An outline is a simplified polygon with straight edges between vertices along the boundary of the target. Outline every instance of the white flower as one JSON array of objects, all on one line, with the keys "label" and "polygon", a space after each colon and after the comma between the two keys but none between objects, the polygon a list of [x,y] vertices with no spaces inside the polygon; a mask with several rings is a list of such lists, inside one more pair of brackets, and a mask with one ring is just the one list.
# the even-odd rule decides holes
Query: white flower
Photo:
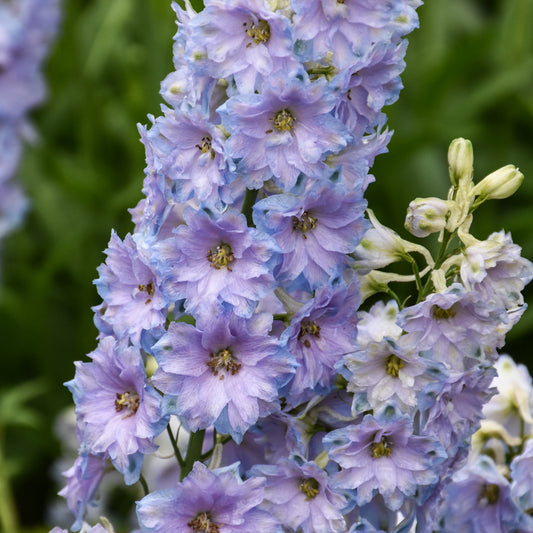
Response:
[{"label": "white flower", "polygon": [[498,393],[483,407],[483,413],[486,418],[497,422],[503,426],[511,436],[519,437],[524,432],[529,435],[533,421],[533,390],[532,379],[526,367],[521,364],[516,364],[510,356],[502,354],[495,364],[498,375],[493,381],[492,385],[497,387]]}]

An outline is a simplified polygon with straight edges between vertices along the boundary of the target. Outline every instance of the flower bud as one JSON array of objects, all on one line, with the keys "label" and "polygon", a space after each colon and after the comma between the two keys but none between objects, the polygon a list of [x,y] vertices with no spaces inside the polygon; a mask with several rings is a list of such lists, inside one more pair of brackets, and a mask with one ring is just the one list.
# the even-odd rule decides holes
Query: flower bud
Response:
[{"label": "flower bud", "polygon": [[372,226],[365,234],[356,248],[354,253],[355,259],[354,266],[357,270],[362,271],[382,268],[394,262],[406,259],[410,252],[416,252],[422,254],[425,258],[428,264],[433,264],[434,262],[429,251],[421,245],[412,243],[403,239],[393,230],[379,223],[371,209],[367,209],[368,216]]},{"label": "flower bud", "polygon": [[472,178],[473,172],[473,150],[472,143],[468,140],[463,138],[459,138],[452,141],[449,147],[448,154],[448,159],[450,178],[453,186],[455,187],[462,181],[468,181]]},{"label": "flower bud", "polygon": [[432,198],[418,198],[410,202],[407,212],[405,223],[406,230],[418,237],[425,237],[433,233],[439,232],[445,227],[453,202],[448,201],[438,198],[430,197]]},{"label": "flower bud", "polygon": [[506,165],[487,176],[472,188],[471,195],[478,196],[485,200],[492,199],[504,199],[514,194],[521,184],[525,176],[513,165]]}]

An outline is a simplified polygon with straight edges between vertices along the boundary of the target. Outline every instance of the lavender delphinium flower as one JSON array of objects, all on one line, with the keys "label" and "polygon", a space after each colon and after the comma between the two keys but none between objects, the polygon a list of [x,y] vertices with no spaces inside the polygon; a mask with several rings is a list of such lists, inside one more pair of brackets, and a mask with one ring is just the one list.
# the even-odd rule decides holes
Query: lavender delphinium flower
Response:
[{"label": "lavender delphinium flower", "polygon": [[153,346],[153,353],[159,365],[152,379],[155,386],[167,395],[168,408],[181,417],[186,427],[192,431],[206,428],[214,424],[218,432],[230,434],[238,443],[246,431],[262,417],[279,410],[278,390],[287,382],[294,370],[294,360],[277,339],[269,335],[272,319],[267,315],[256,315],[251,319],[247,320],[227,312],[198,323],[196,327],[182,322],[171,322],[167,333]]},{"label": "lavender delphinium flower", "polygon": [[360,191],[348,192],[342,188],[329,185],[310,186],[301,196],[287,194],[273,195],[256,203],[254,207],[254,220],[258,227],[273,237],[279,245],[280,251],[275,254],[281,261],[279,266],[275,271],[276,278],[281,282],[293,281],[301,274],[312,289],[330,284],[352,261],[348,254],[353,252],[367,227],[367,223],[363,216],[366,203]]},{"label": "lavender delphinium flower", "polygon": [[363,410],[376,409],[387,403],[395,403],[400,410],[406,413],[412,413],[417,405],[416,395],[439,374],[444,372],[444,366],[441,370],[433,363],[426,358],[421,356],[412,336],[404,335],[395,341],[386,337],[379,342],[371,342],[361,350],[357,350],[344,356],[337,366],[338,370],[348,381],[346,389],[354,394],[352,409],[354,416]]},{"label": "lavender delphinium flower", "polygon": [[192,38],[186,47],[186,56],[191,57],[199,70],[217,78],[227,78],[232,76],[240,93],[252,93],[259,87],[258,78],[265,79],[277,71],[283,71],[288,74],[299,69],[300,63],[293,56],[293,46],[292,31],[289,19],[274,11],[266,0],[234,0],[230,2],[223,0],[212,0],[207,2],[204,10],[190,21]]},{"label": "lavender delphinium flower", "polygon": [[164,280],[162,284],[163,292],[169,300],[185,299],[185,310],[190,313],[199,313],[205,316],[212,316],[218,312],[222,304],[230,304],[239,316],[249,317],[253,313],[257,301],[273,288],[274,281],[269,261],[276,246],[274,242],[268,235],[253,228],[248,228],[244,215],[229,210],[214,220],[206,212],[187,209],[184,214],[186,225],[179,226],[175,231],[175,236],[158,243],[154,257],[156,269]]},{"label": "lavender delphinium flower", "polygon": [[454,372],[448,375],[444,371],[438,379],[428,385],[424,390],[419,392],[417,397],[418,405],[421,415],[421,426],[425,434],[434,435],[445,448],[450,456],[454,455],[459,447],[467,448],[470,443],[470,438],[479,425],[482,414],[482,408],[497,390],[490,386],[495,374],[494,369],[487,365],[477,365],[463,372]]},{"label": "lavender delphinium flower", "polygon": [[386,117],[382,110],[383,106],[392,104],[398,97],[402,84],[399,76],[405,67],[403,59],[407,48],[407,42],[404,41],[395,46],[388,42],[375,46],[367,56],[362,58],[354,65],[342,71],[332,80],[332,84],[344,95],[337,105],[335,110],[336,114],[347,127],[355,139],[363,139],[365,134],[372,132],[374,128],[380,129],[386,123]]},{"label": "lavender delphinium flower", "polygon": [[208,533],[248,533],[252,531],[259,531],[267,533],[279,533],[278,523],[267,513],[258,509],[264,494],[264,478],[254,477],[242,482],[238,472],[238,464],[215,470],[210,470],[200,462],[196,462],[190,474],[173,488],[162,491],[156,491],[146,496],[137,503],[137,515],[144,532],[156,533],[200,531]]},{"label": "lavender delphinium flower", "polygon": [[290,78],[279,73],[270,78],[263,86],[260,94],[245,94],[232,97],[219,109],[223,124],[230,134],[227,143],[227,149],[232,158],[239,159],[238,170],[243,173],[243,178],[248,188],[260,188],[264,182],[272,177],[279,186],[288,191],[294,186],[301,172],[317,179],[329,170],[323,161],[328,154],[336,152],[345,147],[351,138],[344,125],[331,114],[335,99],[324,79],[312,82],[304,75]]},{"label": "lavender delphinium flower", "polygon": [[91,454],[109,457],[116,469],[124,475],[126,484],[138,482],[144,454],[150,453],[156,450],[153,440],[167,425],[169,419],[161,414],[161,399],[158,393],[148,384],[142,358],[138,349],[109,336],[101,339],[98,348],[89,355],[92,361],[88,363],[77,362],[75,378],[66,384],[73,395],[76,406],[76,412],[82,449]]},{"label": "lavender delphinium flower", "polygon": [[142,330],[155,328],[164,324],[169,303],[163,298],[155,274],[138,249],[136,243],[129,233],[123,241],[112,231],[109,247],[105,252],[107,256],[106,262],[97,269],[101,276],[94,282],[104,303],[94,308],[98,316],[98,320],[108,325],[117,338],[129,337],[134,344],[139,345]]},{"label": "lavender delphinium flower", "polygon": [[343,515],[344,508],[348,507],[348,500],[345,495],[337,492],[331,488],[328,474],[313,461],[306,461],[296,456],[291,458],[285,458],[272,465],[257,465],[252,468],[251,473],[266,478],[264,499],[261,508],[272,514],[290,531],[306,533],[340,533],[345,531],[346,524]]},{"label": "lavender delphinium flower", "polygon": [[425,488],[437,482],[438,478],[438,466],[446,458],[446,454],[436,439],[413,434],[412,422],[409,416],[396,414],[394,407],[388,406],[380,416],[366,415],[360,424],[347,426],[328,433],[323,441],[329,457],[341,467],[340,471],[333,474],[333,486],[355,491],[355,500],[359,506],[369,503],[376,494],[381,494],[388,508],[394,511],[400,509],[406,498],[413,498]]},{"label": "lavender delphinium flower", "polygon": [[400,314],[398,323],[406,331],[416,336],[420,349],[431,348],[432,359],[447,364],[452,370],[461,371],[472,365],[472,360],[478,361],[486,359],[493,359],[496,355],[495,348],[503,346],[503,339],[499,326],[508,320],[504,309],[492,306],[482,300],[478,294],[467,291],[460,283],[455,283],[444,292],[433,293],[423,301],[411,307],[404,308]]},{"label": "lavender delphinium flower", "polygon": [[83,518],[86,510],[89,505],[93,504],[97,490],[104,475],[107,461],[103,456],[82,453],[76,459],[72,467],[62,474],[67,480],[67,485],[58,493],[65,498],[69,509],[75,517],[75,521],[72,526],[72,530],[77,532],[81,527]]},{"label": "lavender delphinium flower", "polygon": [[287,386],[284,395],[289,405],[296,405],[306,399],[311,394],[328,392],[335,375],[335,365],[342,355],[352,350],[355,339],[357,318],[356,312],[359,304],[358,284],[354,282],[347,286],[317,288],[315,297],[300,308],[292,317],[291,324],[283,334],[282,339],[286,340],[290,352],[295,356],[298,366],[295,374]]},{"label": "lavender delphinium flower", "polygon": [[422,3],[417,0],[410,1],[376,2],[370,3],[365,0],[360,0],[349,2],[330,2],[326,0],[293,0],[292,5],[295,12],[294,22],[296,38],[311,43],[312,59],[318,60],[331,55],[331,62],[340,68],[345,68],[357,62],[360,57],[364,57],[370,50],[382,43],[394,44],[402,36],[413,30],[418,24],[418,18],[414,9]]},{"label": "lavender delphinium flower", "polygon": [[442,513],[443,521],[441,528],[442,533],[451,533],[459,531],[468,531],[474,533],[505,533],[517,530],[520,520],[518,510],[510,495],[510,485],[507,479],[499,473],[490,457],[481,456],[472,464],[466,465],[453,476],[452,482],[447,486],[445,506]]},{"label": "lavender delphinium flower", "polygon": [[220,189],[235,177],[232,173],[234,166],[233,161],[228,159],[224,152],[225,135],[209,121],[198,108],[188,108],[182,111],[163,107],[164,116],[156,118],[150,130],[141,129],[141,134],[144,144],[148,146],[152,155],[149,167],[158,175],[161,189],[171,198],[183,203],[194,197],[197,202],[212,206],[220,205]]}]

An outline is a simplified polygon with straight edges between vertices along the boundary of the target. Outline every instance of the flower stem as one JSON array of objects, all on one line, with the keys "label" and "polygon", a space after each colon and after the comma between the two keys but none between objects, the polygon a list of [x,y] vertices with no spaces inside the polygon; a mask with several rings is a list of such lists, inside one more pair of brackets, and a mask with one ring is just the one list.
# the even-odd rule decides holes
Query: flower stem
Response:
[{"label": "flower stem", "polygon": [[252,214],[253,206],[255,203],[257,197],[258,191],[257,189],[247,189],[245,195],[243,202],[241,212],[245,215],[249,227],[253,227],[255,226],[253,222]]},{"label": "flower stem", "polygon": [[143,475],[141,473],[139,480],[140,483],[143,489],[144,494],[145,496],[149,494],[150,493],[148,485]]},{"label": "flower stem", "polygon": [[190,433],[187,451],[184,463],[181,469],[181,481],[192,471],[194,464],[197,460],[201,460],[202,454],[202,449],[205,433],[205,429],[196,432]]},{"label": "flower stem", "polygon": [[169,423],[167,426],[167,432],[169,436],[174,453],[178,462],[180,466],[182,469],[185,463],[182,457],[178,447],[177,444],[176,439],[173,434]]}]

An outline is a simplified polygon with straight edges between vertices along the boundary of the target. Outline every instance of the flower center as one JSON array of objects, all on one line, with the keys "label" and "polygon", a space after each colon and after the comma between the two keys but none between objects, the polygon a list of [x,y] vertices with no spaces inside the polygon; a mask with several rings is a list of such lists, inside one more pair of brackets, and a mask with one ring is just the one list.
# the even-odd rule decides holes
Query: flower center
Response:
[{"label": "flower center", "polygon": [[392,451],[391,444],[386,437],[383,436],[379,442],[375,444],[375,442],[371,444],[371,452],[372,450],[371,456],[374,458],[378,458],[384,456],[390,456]]},{"label": "flower center", "polygon": [[213,267],[218,270],[218,269],[227,268],[231,273],[232,269],[229,265],[235,259],[230,245],[226,243],[221,243],[216,246],[215,250],[209,249],[207,256],[207,258]]},{"label": "flower center", "polygon": [[149,304],[150,303],[155,291],[155,286],[152,280],[147,284],[139,284],[137,289],[141,292],[146,292],[149,296],[150,297],[146,299],[145,304]]},{"label": "flower center", "polygon": [[305,479],[302,479],[299,485],[299,490],[306,495],[306,501],[313,499],[319,494],[320,490],[320,486],[318,482],[315,478],[309,478]]},{"label": "flower center", "polygon": [[203,153],[210,153],[211,159],[215,159],[215,152],[213,148],[211,143],[212,139],[210,136],[204,136],[203,138],[202,136],[201,146],[200,144],[194,145]]},{"label": "flower center", "polygon": [[116,392],[115,407],[116,412],[120,412],[125,411],[123,418],[127,418],[133,416],[137,412],[140,402],[138,394],[135,392],[125,391],[123,394],[117,393]]},{"label": "flower center", "polygon": [[249,42],[246,46],[247,48],[255,44],[255,45],[268,42],[270,35],[270,28],[268,22],[265,20],[259,19],[256,25],[253,21],[243,23],[243,25],[247,34],[252,40],[252,42]]},{"label": "flower center", "polygon": [[[311,335],[317,338],[321,337],[320,336],[320,327],[315,321],[311,321],[307,319],[303,319],[300,325],[300,330],[297,337],[300,342],[305,335]],[[309,348],[311,344],[310,343],[309,339],[304,339],[303,343],[305,347]]]},{"label": "flower center", "polygon": [[444,309],[436,305],[433,306],[431,310],[433,317],[437,320],[445,319],[454,318],[456,314],[456,311],[454,310],[455,304],[448,309]]},{"label": "flower center", "polygon": [[297,231],[301,232],[304,239],[307,239],[307,236],[305,235],[306,231],[310,230],[314,230],[317,226],[317,219],[310,215],[308,211],[304,211],[300,218],[293,216],[292,219],[292,227],[293,231]]},{"label": "flower center", "polygon": [[500,492],[500,487],[496,484],[485,484],[482,488],[480,500],[484,502],[489,505],[493,505],[498,501]]},{"label": "flower center", "polygon": [[205,512],[200,512],[194,519],[187,523],[188,527],[194,532],[217,533],[219,532],[219,525],[212,521],[209,514]]},{"label": "flower center", "polygon": [[[228,347],[218,351],[216,354],[212,352],[210,354],[210,359],[207,363],[207,366],[211,368],[214,376],[218,376],[220,371],[228,372],[232,375],[236,375],[242,365],[236,361],[231,351]],[[225,373],[221,373],[219,380],[223,380],[225,376]]]},{"label": "flower center", "polygon": [[[273,122],[273,126],[279,131],[291,131],[294,127],[295,119],[293,115],[289,109],[285,108],[275,113],[275,114],[271,120]],[[273,131],[272,130],[268,130],[267,134]]]},{"label": "flower center", "polygon": [[405,362],[392,353],[386,359],[386,370],[387,374],[395,378],[399,378],[399,370],[405,366]]}]

